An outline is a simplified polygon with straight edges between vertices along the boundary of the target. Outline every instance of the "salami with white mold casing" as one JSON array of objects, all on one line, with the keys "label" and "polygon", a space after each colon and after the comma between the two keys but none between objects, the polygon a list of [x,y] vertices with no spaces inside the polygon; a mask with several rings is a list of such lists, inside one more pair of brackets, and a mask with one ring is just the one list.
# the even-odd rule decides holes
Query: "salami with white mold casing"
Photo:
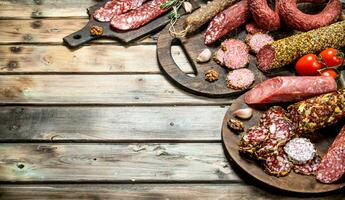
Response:
[{"label": "salami with white mold casing", "polygon": [[242,25],[246,23],[246,22],[250,17],[250,13],[248,4],[248,0],[242,0],[227,9],[226,9],[213,18],[213,19],[210,23],[205,33],[205,39],[204,43],[208,45],[213,43],[215,42],[230,32],[234,30]]},{"label": "salami with white mold casing", "polygon": [[291,105],[287,107],[289,117],[292,121],[296,127],[295,132],[299,135],[310,133],[322,128],[330,126],[336,123],[345,117],[345,89],[341,89],[335,92],[325,94],[302,101]]},{"label": "salami with white mold casing", "polygon": [[342,6],[340,0],[330,0],[324,9],[320,13],[316,14],[307,14],[298,9],[297,4],[297,0],[282,0],[284,1],[279,1],[278,5],[279,11],[281,17],[288,26],[294,29],[301,31],[307,31],[325,26],[333,23],[337,21],[341,14],[342,10]]},{"label": "salami with white mold casing", "polygon": [[312,97],[322,94],[332,92],[337,90],[337,84],[333,77],[317,76],[282,76],[280,77],[275,77],[267,80],[259,84],[251,90],[245,94],[244,99],[247,104],[265,104],[272,103],[293,102],[297,102]]},{"label": "salami with white mold casing", "polygon": [[327,48],[340,48],[345,46],[345,21],[341,21],[328,26],[295,35],[279,40],[275,41],[270,44],[265,46],[259,51],[257,55],[258,67],[262,72],[268,72],[272,70],[277,69],[292,63],[304,55],[311,53],[317,53]]},{"label": "salami with white mold casing", "polygon": [[316,179],[319,181],[323,183],[333,183],[337,181],[343,177],[345,173],[345,126],[344,126],[329,148],[327,153],[322,157],[321,163],[318,169],[317,168]]},{"label": "salami with white mold casing", "polygon": [[169,10],[170,9],[161,9],[161,5],[165,3],[167,1],[165,0],[151,0],[140,7],[136,9],[126,13],[119,15],[114,16],[110,22],[113,29],[114,28],[120,30],[130,30],[138,28],[148,23]]},{"label": "salami with white mold casing", "polygon": [[93,17],[97,20],[101,22],[109,22],[115,15],[119,15],[125,13],[129,11],[137,8],[141,6],[146,0],[111,0],[113,1],[108,1],[105,5],[97,10],[93,13]]},{"label": "salami with white mold casing", "polygon": [[281,27],[281,23],[279,14],[278,9],[278,0],[275,0],[275,10],[272,10],[268,4],[267,0],[249,0],[250,10],[253,17],[255,21],[258,26],[259,27],[266,30],[271,31],[279,29]]}]

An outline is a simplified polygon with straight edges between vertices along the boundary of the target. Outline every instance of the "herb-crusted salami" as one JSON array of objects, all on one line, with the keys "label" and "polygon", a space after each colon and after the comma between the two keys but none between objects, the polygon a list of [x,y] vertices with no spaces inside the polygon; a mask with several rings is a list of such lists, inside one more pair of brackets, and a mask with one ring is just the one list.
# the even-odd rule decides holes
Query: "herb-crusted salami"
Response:
[{"label": "herb-crusted salami", "polygon": [[291,63],[306,54],[319,52],[325,49],[330,47],[335,48],[339,48],[345,46],[345,20],[331,25],[313,30],[275,41],[270,44],[265,46],[259,51],[257,55],[258,67],[261,71],[267,72],[274,69],[282,67]]},{"label": "herb-crusted salami", "polygon": [[242,25],[249,19],[250,15],[248,4],[248,0],[242,0],[237,3],[218,14],[210,23],[205,33],[205,44],[211,44],[215,42],[219,39],[221,38],[228,33],[234,30]]},{"label": "herb-crusted salami", "polygon": [[136,9],[126,13],[119,15],[114,16],[110,22],[112,27],[116,29],[123,30],[129,30],[138,28],[148,23],[157,17],[168,11],[168,9],[163,9],[162,10],[161,5],[167,1],[165,0],[150,0],[152,1],[146,3],[140,7]]},{"label": "herb-crusted salami", "polygon": [[285,176],[289,174],[293,166],[293,165],[288,159],[286,155],[281,149],[277,155],[273,155],[267,158],[264,162],[264,169],[266,173],[279,177]]},{"label": "herb-crusted salami", "polygon": [[345,89],[341,89],[336,92],[329,93],[325,94],[315,97],[293,104],[288,107],[289,117],[296,126],[296,133],[300,135],[302,134],[314,132],[314,131],[334,124],[341,119],[345,117]]},{"label": "herb-crusted salami", "polygon": [[340,132],[333,142],[325,156],[323,157],[320,165],[317,171],[317,175],[316,176],[317,180],[318,180],[323,183],[332,183],[342,178],[345,173],[345,125],[341,130]]}]

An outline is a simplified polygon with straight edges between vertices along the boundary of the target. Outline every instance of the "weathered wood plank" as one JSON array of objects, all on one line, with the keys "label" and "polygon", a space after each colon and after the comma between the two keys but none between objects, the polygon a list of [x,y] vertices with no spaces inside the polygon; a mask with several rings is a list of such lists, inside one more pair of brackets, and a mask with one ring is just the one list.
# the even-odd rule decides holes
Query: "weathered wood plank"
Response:
[{"label": "weathered wood plank", "polygon": [[136,182],[147,181],[228,181],[241,181],[230,167],[223,154],[222,144],[216,143],[149,144],[92,144],[88,143],[82,144],[34,144],[4,143],[0,145],[0,181],[73,181],[77,182],[86,181]]},{"label": "weathered wood plank", "polygon": [[[9,73],[134,73],[160,73],[159,65],[158,65],[155,45],[122,46],[110,45],[98,45],[86,46],[75,51],[72,51],[64,46],[44,46],[22,45],[17,46],[13,45],[0,45],[0,73],[6,74]],[[173,46],[172,52],[176,62],[184,72],[191,73],[192,69],[189,65],[183,50],[178,46]]]},{"label": "weathered wood plank", "polygon": [[92,0],[81,0],[83,1],[75,0],[0,0],[0,18],[29,18],[33,17],[37,18],[44,17],[81,17],[86,18],[87,16],[86,8],[87,8],[95,4],[100,1]]},{"label": "weathered wood plank", "polygon": [[[88,20],[86,19],[37,19],[35,20],[0,20],[0,27],[2,27],[0,30],[0,44],[29,43],[41,43],[62,44],[62,38],[68,35],[81,29],[87,24]],[[153,44],[157,42],[151,37],[147,37],[146,39],[142,39],[134,43],[147,44]],[[102,39],[93,41],[92,43],[107,43],[120,44],[114,40],[106,39]]]},{"label": "weathered wood plank", "polygon": [[136,142],[143,141],[221,141],[220,133],[221,123],[227,108],[217,106],[187,107],[183,106],[181,107],[2,107],[0,110],[0,141],[4,142],[13,141],[40,141],[44,140],[49,141],[105,141],[109,142],[130,141]]},{"label": "weathered wood plank", "polygon": [[123,105],[140,105],[171,104],[175,105],[204,104],[230,104],[232,100],[230,98],[216,99],[212,99],[196,96],[183,91],[170,84],[162,75],[48,75],[14,75],[10,76],[0,75],[0,104],[92,104]]},{"label": "weathered wood plank", "polygon": [[[216,200],[225,199],[238,200],[236,199],[246,200],[250,200],[254,199],[259,200],[269,200],[282,199],[289,200],[302,199],[297,197],[286,196],[282,193],[278,194],[266,191],[254,186],[250,186],[241,184],[161,184],[163,185],[155,184],[124,184],[120,185],[116,184],[65,184],[43,185],[31,184],[29,185],[0,185],[0,196],[4,199],[12,200],[23,199],[33,199],[37,200],[44,199],[56,200],[65,199],[122,199],[145,200],[168,199],[172,200],[189,199],[211,199]],[[313,197],[312,200],[327,200],[325,199],[339,200],[343,200],[343,194],[336,194],[323,197]]]}]

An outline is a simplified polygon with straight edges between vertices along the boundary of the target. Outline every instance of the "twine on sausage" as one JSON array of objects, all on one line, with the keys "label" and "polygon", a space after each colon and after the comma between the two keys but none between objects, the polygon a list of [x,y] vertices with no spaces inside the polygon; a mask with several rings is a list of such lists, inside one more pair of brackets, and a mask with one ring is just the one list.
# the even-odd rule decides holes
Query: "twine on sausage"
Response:
[{"label": "twine on sausage", "polygon": [[[177,16],[177,17],[171,20],[170,22],[169,31],[170,35],[174,36],[172,37],[182,38],[186,37],[187,34],[189,29],[190,29],[190,26],[187,26],[184,30],[177,32],[175,26],[177,22],[177,21],[180,17],[181,16]],[[173,7],[174,12],[178,13],[177,12],[177,10],[178,10],[176,6]],[[180,6],[181,5],[177,6],[180,7]],[[182,3],[184,2],[183,0]]]}]

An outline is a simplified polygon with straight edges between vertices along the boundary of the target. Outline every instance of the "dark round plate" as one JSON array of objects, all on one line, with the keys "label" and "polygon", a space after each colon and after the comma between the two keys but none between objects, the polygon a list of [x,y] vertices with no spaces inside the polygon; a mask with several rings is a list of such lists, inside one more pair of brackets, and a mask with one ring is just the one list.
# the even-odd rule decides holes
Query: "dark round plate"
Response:
[{"label": "dark round plate", "polygon": [[[239,147],[240,135],[230,130],[227,126],[227,122],[230,118],[234,118],[232,114],[235,110],[247,106],[244,100],[244,94],[237,99],[236,99],[227,112],[224,118],[222,126],[222,141],[224,145],[224,149],[228,154],[233,162],[230,162],[240,168],[255,179],[272,187],[282,190],[297,193],[307,193],[311,194],[324,193],[338,190],[345,187],[345,181],[343,178],[339,183],[329,184],[322,184],[317,181],[314,176],[304,176],[291,172],[288,176],[279,178],[266,174],[260,166],[255,161],[244,158],[238,153]],[[339,131],[333,128],[328,128],[316,133],[315,133],[309,137],[313,143],[315,143],[318,152],[322,155],[325,153]],[[260,110],[253,108],[254,110],[252,118],[248,120],[243,120],[246,128],[249,128],[257,124],[264,110]]]}]

